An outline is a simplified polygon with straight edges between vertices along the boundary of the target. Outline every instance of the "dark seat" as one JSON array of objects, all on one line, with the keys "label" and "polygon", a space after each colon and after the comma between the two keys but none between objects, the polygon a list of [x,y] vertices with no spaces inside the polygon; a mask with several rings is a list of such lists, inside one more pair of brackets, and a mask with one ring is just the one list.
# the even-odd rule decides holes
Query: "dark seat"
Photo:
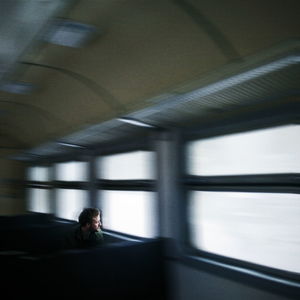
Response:
[{"label": "dark seat", "polygon": [[[47,297],[60,298],[64,297],[68,299],[89,298],[118,299],[133,299],[154,300],[165,299],[165,281],[163,261],[161,253],[162,249],[162,240],[151,240],[142,242],[122,242],[97,248],[82,250],[64,250],[51,255],[35,256],[21,255],[6,261],[6,266],[3,270],[7,275],[4,282],[4,286],[9,290],[14,290],[14,296],[30,297],[30,299],[40,298],[41,295],[47,295]],[[17,285],[19,289],[14,289]]]},{"label": "dark seat", "polygon": [[95,298],[102,297],[106,299],[133,299],[154,300],[165,299],[165,282],[163,258],[162,254],[163,240],[157,239],[138,241],[127,241],[104,234],[105,243],[101,247],[86,249],[62,250],[62,241],[68,231],[74,226],[74,222],[63,222],[37,215],[31,216],[25,216],[2,218],[2,227],[0,227],[0,253],[1,273],[5,275],[1,282],[4,289],[10,294],[10,298],[30,297],[30,299],[39,298],[44,294],[48,297],[83,298]]},{"label": "dark seat", "polygon": [[162,240],[152,240],[143,242],[122,242],[107,246],[88,250],[78,250],[64,251],[58,255],[53,257],[46,261],[48,265],[47,269],[52,271],[48,273],[49,277],[46,282],[53,282],[60,294],[70,297],[75,297],[79,295],[90,297],[104,296],[108,299],[163,299],[164,291],[164,273],[162,255]]}]

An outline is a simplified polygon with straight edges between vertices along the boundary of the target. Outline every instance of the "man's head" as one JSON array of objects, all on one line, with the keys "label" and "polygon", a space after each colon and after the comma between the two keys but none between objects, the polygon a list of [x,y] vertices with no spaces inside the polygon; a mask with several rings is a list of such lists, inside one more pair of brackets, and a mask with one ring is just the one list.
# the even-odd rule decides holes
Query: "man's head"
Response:
[{"label": "man's head", "polygon": [[83,230],[96,231],[98,231],[100,228],[101,224],[100,215],[100,211],[96,208],[86,208],[80,213],[79,217],[79,221],[80,225]]}]

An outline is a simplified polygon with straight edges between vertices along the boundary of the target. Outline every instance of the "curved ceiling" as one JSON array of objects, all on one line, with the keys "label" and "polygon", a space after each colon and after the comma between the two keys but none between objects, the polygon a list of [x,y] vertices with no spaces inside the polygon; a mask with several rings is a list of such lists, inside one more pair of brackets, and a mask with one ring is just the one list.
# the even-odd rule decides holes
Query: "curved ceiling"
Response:
[{"label": "curved ceiling", "polygon": [[[299,53],[300,5],[298,0],[241,1],[237,0],[220,1],[212,0],[127,0],[30,1],[32,6],[26,7],[19,1],[1,1],[0,9],[6,17],[2,23],[0,57],[3,68],[2,75],[3,88],[0,92],[0,121],[1,147],[29,149],[40,145],[50,140],[56,140],[84,129],[123,116],[134,116],[134,112],[143,110],[170,100],[170,95],[175,96],[224,80],[233,75],[281,58],[290,53]],[[94,26],[97,30],[89,42],[77,48],[59,45],[48,42],[46,37],[53,20],[70,20]],[[215,118],[220,114],[227,114],[226,102],[232,110],[232,103],[223,97],[222,102],[215,97],[204,100],[211,105],[210,109],[199,108],[205,118]],[[24,94],[18,94],[4,89],[7,82],[25,82],[33,85],[33,90]],[[294,75],[287,78],[287,85],[281,88],[283,92],[300,89],[293,80],[299,75],[299,68],[285,73]],[[298,94],[283,93],[285,101],[299,101]],[[166,112],[162,109],[155,112],[161,117],[152,121],[169,122],[161,116]],[[243,101],[234,107],[237,111],[245,109]],[[272,96],[273,85],[268,88],[269,94],[264,94],[267,98]],[[196,113],[187,116],[198,120]],[[50,1],[57,5],[49,9]]]}]

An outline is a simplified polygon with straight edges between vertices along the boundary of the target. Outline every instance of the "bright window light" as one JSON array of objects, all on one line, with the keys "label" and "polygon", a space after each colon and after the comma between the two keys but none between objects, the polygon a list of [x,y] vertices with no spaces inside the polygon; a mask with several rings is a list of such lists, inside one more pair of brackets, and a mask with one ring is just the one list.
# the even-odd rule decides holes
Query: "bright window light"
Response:
[{"label": "bright window light", "polygon": [[69,162],[56,164],[56,178],[57,180],[66,181],[87,181],[88,177],[88,166],[87,162],[78,162],[72,161],[74,162]]},{"label": "bright window light", "polygon": [[29,211],[43,213],[51,213],[50,193],[50,189],[46,189],[30,188],[32,189],[28,189],[28,195],[27,208]]},{"label": "bright window light", "polygon": [[156,229],[157,225],[156,214],[156,206],[155,195],[153,192],[135,191],[106,191],[99,191],[99,196],[101,197],[101,201],[99,201],[103,214],[103,227],[107,229],[133,235],[141,237],[151,238],[156,236]]},{"label": "bright window light", "polygon": [[46,167],[36,166],[38,167],[31,167],[27,169],[27,176],[28,180],[35,181],[41,181],[46,182],[44,181],[49,181],[49,172],[50,168]]},{"label": "bright window light", "polygon": [[112,155],[106,156],[99,158],[98,163],[98,178],[108,179],[112,180],[149,179],[155,179],[155,156],[154,152],[146,151],[133,151],[135,152],[130,152]]},{"label": "bright window light", "polygon": [[188,210],[188,214],[191,242],[197,248],[210,252],[275,268],[300,273],[300,262],[299,258],[300,248],[300,194],[264,193],[226,192],[210,192],[194,191],[190,193]]},{"label": "bright window light", "polygon": [[88,207],[88,192],[84,190],[68,189],[57,189],[56,192],[56,212],[55,214],[60,218],[72,220],[78,220],[79,215],[83,208]]},{"label": "bright window light", "polygon": [[187,151],[188,173],[192,175],[206,176],[229,175],[266,174],[283,173],[300,173],[300,161],[299,157],[300,149],[300,125],[287,125],[284,126],[229,135],[191,142],[188,146]]}]

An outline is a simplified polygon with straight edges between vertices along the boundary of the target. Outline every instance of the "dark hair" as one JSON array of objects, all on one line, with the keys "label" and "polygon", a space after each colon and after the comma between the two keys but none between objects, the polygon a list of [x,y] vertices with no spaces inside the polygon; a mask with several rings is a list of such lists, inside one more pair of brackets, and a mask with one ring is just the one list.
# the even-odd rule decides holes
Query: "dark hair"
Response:
[{"label": "dark hair", "polygon": [[100,210],[96,208],[85,208],[80,214],[78,219],[81,226],[85,226],[87,224],[91,224],[93,220],[93,218],[98,216],[99,214],[100,216]]}]

